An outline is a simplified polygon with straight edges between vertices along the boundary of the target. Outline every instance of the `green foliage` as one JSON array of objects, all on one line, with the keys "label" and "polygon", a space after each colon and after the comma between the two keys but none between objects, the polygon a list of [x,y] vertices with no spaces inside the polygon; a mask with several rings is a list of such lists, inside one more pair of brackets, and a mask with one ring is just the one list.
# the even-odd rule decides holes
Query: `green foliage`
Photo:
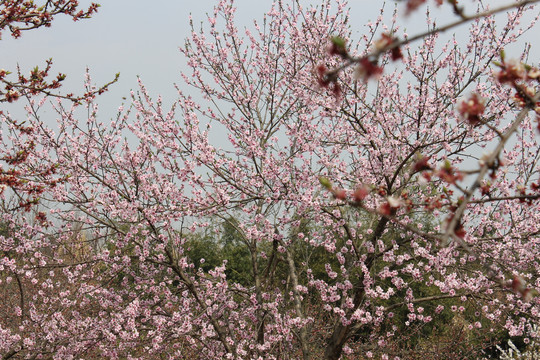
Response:
[{"label": "green foliage", "polygon": [[247,286],[251,285],[253,277],[253,274],[251,262],[251,253],[248,246],[238,228],[238,220],[230,218],[223,222],[222,227],[222,232],[220,241],[223,259],[227,259],[226,276],[232,281]]},{"label": "green foliage", "polygon": [[251,264],[251,254],[247,245],[238,229],[238,222],[234,219],[230,218],[217,225],[219,230],[215,232],[215,227],[210,227],[206,232],[193,234],[185,244],[186,254],[190,260],[194,263],[196,269],[201,269],[206,273],[211,270],[227,261],[226,272],[227,278],[233,283],[238,283],[249,287],[253,281],[253,276]]},{"label": "green foliage", "polygon": [[0,223],[0,236],[8,236],[9,234],[9,228],[7,224],[5,223]]},{"label": "green foliage", "polygon": [[[185,245],[186,254],[197,270],[201,269],[206,273],[227,261],[225,274],[231,282],[247,286],[253,286],[253,267],[250,248],[253,244],[248,244],[239,229],[237,219],[229,218],[209,228],[203,233],[192,234]],[[298,226],[294,227],[288,235],[292,245],[289,249],[293,255],[301,284],[306,285],[308,281],[307,276],[307,270],[310,269],[315,278],[331,282],[335,281],[328,277],[325,268],[325,264],[329,264],[334,268],[338,268],[339,264],[334,256],[330,254],[321,246],[312,246],[302,238],[308,236],[313,230],[307,220],[301,219]],[[268,286],[273,287],[289,286],[288,269],[285,255],[277,250],[277,243],[261,242],[256,244],[259,255],[262,251],[266,256],[257,258],[258,275],[264,278]]]},{"label": "green foliage", "polygon": [[[322,280],[328,283],[336,282],[328,276],[326,269],[326,264],[328,264],[334,269],[339,268],[339,263],[334,254],[329,253],[323,246],[314,246],[305,241],[305,238],[310,236],[316,230],[310,222],[304,218],[300,218],[298,227],[293,228],[289,235],[291,240],[292,245],[289,250],[293,252],[295,263],[299,272],[300,281],[303,285],[307,285],[307,278],[306,273],[309,268],[314,278]],[[335,234],[336,240],[336,246],[342,247],[344,240],[337,234]]]},{"label": "green foliage", "polygon": [[[195,234],[185,243],[185,248],[187,251],[188,258],[194,263],[197,269],[200,268],[206,273],[216,267],[221,265],[223,260],[219,246],[219,244],[212,238]],[[204,261],[200,260],[204,259]]]}]

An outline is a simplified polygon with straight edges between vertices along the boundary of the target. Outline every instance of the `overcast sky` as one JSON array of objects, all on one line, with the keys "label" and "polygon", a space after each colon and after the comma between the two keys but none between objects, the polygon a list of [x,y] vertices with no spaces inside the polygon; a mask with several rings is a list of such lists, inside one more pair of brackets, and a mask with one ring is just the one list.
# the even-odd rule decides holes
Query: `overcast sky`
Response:
[{"label": "overcast sky", "polygon": [[[0,67],[13,71],[18,63],[26,73],[35,65],[42,65],[48,57],[54,59],[53,73],[62,72],[68,75],[63,91],[81,93],[85,69],[88,66],[95,83],[102,84],[111,80],[117,72],[121,73],[120,81],[112,87],[111,91],[99,100],[102,110],[113,111],[121,104],[123,96],[129,96],[129,91],[136,88],[136,78],[139,74],[152,95],[163,94],[166,104],[174,101],[175,91],[172,84],[182,82],[179,75],[185,63],[178,49],[190,32],[188,16],[191,12],[196,24],[204,20],[217,0],[156,0],[152,1],[132,0],[102,0],[99,12],[92,18],[75,23],[67,17],[57,17],[52,27],[24,32],[22,38],[15,40],[5,30],[0,46]],[[354,0],[350,2],[353,32],[359,35],[365,28],[363,24],[378,17],[381,0]],[[250,25],[254,19],[259,19],[271,6],[271,0],[237,0],[237,19],[244,25]],[[411,35],[426,27],[421,13],[410,19],[399,20]],[[434,15],[439,16],[438,23],[442,24],[455,19],[451,13],[442,11]],[[388,1],[386,6],[390,11],[394,6],[392,1]],[[506,3],[506,1],[491,1],[491,3]],[[79,1],[83,6],[90,1]],[[13,107],[9,105],[8,110],[13,111]]]},{"label": "overcast sky", "polygon": [[[166,96],[175,92],[172,83],[180,81],[179,73],[185,63],[177,48],[184,45],[184,39],[190,34],[189,17],[191,13],[196,24],[206,19],[206,13],[212,13],[213,7],[217,0],[176,1],[168,0],[143,1],[139,0],[103,0],[97,14],[92,18],[75,23],[67,17],[57,17],[50,28],[45,28],[24,32],[20,39],[13,40],[6,31],[0,44],[0,67],[13,70],[18,63],[23,69],[28,70],[52,57],[54,61],[54,69],[67,74],[66,89],[81,85],[85,68],[89,66],[93,79],[99,84],[111,80],[116,72],[121,72],[120,82],[114,86],[111,92],[120,98],[129,94],[129,90],[136,87],[136,76],[140,75],[143,81],[152,93],[160,93]],[[265,11],[270,9],[272,2],[265,0],[237,0],[237,19],[244,25],[250,25],[254,19],[260,19]],[[364,8],[371,8],[371,19],[378,15],[377,7],[372,6],[375,1],[357,1]],[[79,1],[83,6],[90,1]],[[368,20],[368,15],[362,22]]]}]

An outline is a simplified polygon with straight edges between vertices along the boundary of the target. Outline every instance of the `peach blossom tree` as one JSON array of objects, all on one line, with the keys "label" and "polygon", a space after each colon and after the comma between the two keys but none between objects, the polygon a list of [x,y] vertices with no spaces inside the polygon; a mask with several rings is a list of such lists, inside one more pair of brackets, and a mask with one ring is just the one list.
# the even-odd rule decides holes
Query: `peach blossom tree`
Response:
[{"label": "peach blossom tree", "polygon": [[[32,222],[22,208],[4,211],[0,247],[0,351],[4,358],[126,358],[277,359],[402,358],[431,354],[439,345],[405,347],[409,335],[437,326],[449,314],[463,323],[467,335],[446,348],[448,358],[462,356],[462,342],[503,330],[511,337],[537,338],[533,324],[539,320],[540,198],[538,129],[539,125],[538,65],[525,62],[527,54],[503,52],[536,23],[521,22],[526,15],[535,13],[534,0],[488,9],[480,2],[435,1],[455,13],[456,21],[440,27],[427,17],[428,31],[411,37],[400,28],[401,16],[422,17],[416,9],[423,1],[408,1],[386,22],[383,14],[366,26],[363,38],[354,39],[346,1],[323,0],[317,7],[294,1],[276,1],[262,19],[243,29],[236,25],[234,2],[221,0],[199,28],[192,19],[192,34],[181,49],[188,64],[176,102],[168,109],[142,85],[112,122],[101,120],[96,99],[91,93],[76,103],[60,99],[54,104],[58,125],[47,127],[40,116],[45,101],[29,100],[28,118],[21,138],[8,135],[22,130],[4,125],[2,141],[7,150],[19,141],[31,143],[18,166],[28,184],[47,184],[38,195],[39,215]],[[206,271],[200,266],[207,260],[191,256],[190,240],[206,230],[220,238],[216,220],[227,224],[248,256],[248,283],[233,282],[226,274],[235,258],[227,259]],[[441,33],[459,26],[470,26],[467,39]],[[13,195],[4,184],[3,201]],[[496,14],[506,14],[503,25]],[[484,344],[476,343],[478,357]],[[37,165],[51,172],[34,171]]]}]

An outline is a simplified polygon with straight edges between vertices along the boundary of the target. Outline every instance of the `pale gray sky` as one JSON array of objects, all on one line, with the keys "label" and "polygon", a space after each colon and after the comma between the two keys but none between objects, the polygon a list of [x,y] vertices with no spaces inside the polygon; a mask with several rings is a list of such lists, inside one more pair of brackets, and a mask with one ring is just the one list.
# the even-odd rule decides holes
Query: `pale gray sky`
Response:
[{"label": "pale gray sky", "polygon": [[[128,96],[131,89],[137,89],[136,76],[140,75],[152,95],[162,94],[166,104],[175,100],[174,83],[181,83],[180,72],[185,64],[178,49],[190,32],[188,16],[191,12],[196,23],[206,19],[205,13],[211,13],[216,0],[178,1],[166,0],[145,1],[139,0],[102,0],[100,10],[93,18],[75,23],[68,18],[57,17],[52,27],[24,32],[22,38],[15,40],[5,31],[0,42],[0,68],[14,70],[18,62],[25,73],[36,65],[43,65],[46,59],[52,57],[54,61],[53,73],[62,72],[68,75],[62,91],[81,93],[85,69],[88,65],[95,84],[102,84],[113,79],[116,72],[121,72],[120,81],[112,87],[110,92],[99,98],[102,116],[113,117],[124,96]],[[364,30],[364,24],[378,16],[382,1],[366,0],[350,1],[352,33],[360,35]],[[237,17],[242,25],[250,25],[254,19],[260,19],[265,11],[269,10],[272,2],[268,0],[237,0]],[[424,16],[420,12],[409,19],[400,18],[400,22],[410,35],[425,29]],[[434,16],[439,17],[438,23],[442,24],[455,19],[446,6],[444,11],[434,12]],[[1,105],[13,112],[23,104]],[[392,1],[387,1],[388,17],[394,5]],[[503,0],[497,0],[490,3],[507,3]],[[84,6],[91,1],[79,1]],[[316,1],[302,0],[303,4]],[[103,113],[111,111],[110,116]]]}]

